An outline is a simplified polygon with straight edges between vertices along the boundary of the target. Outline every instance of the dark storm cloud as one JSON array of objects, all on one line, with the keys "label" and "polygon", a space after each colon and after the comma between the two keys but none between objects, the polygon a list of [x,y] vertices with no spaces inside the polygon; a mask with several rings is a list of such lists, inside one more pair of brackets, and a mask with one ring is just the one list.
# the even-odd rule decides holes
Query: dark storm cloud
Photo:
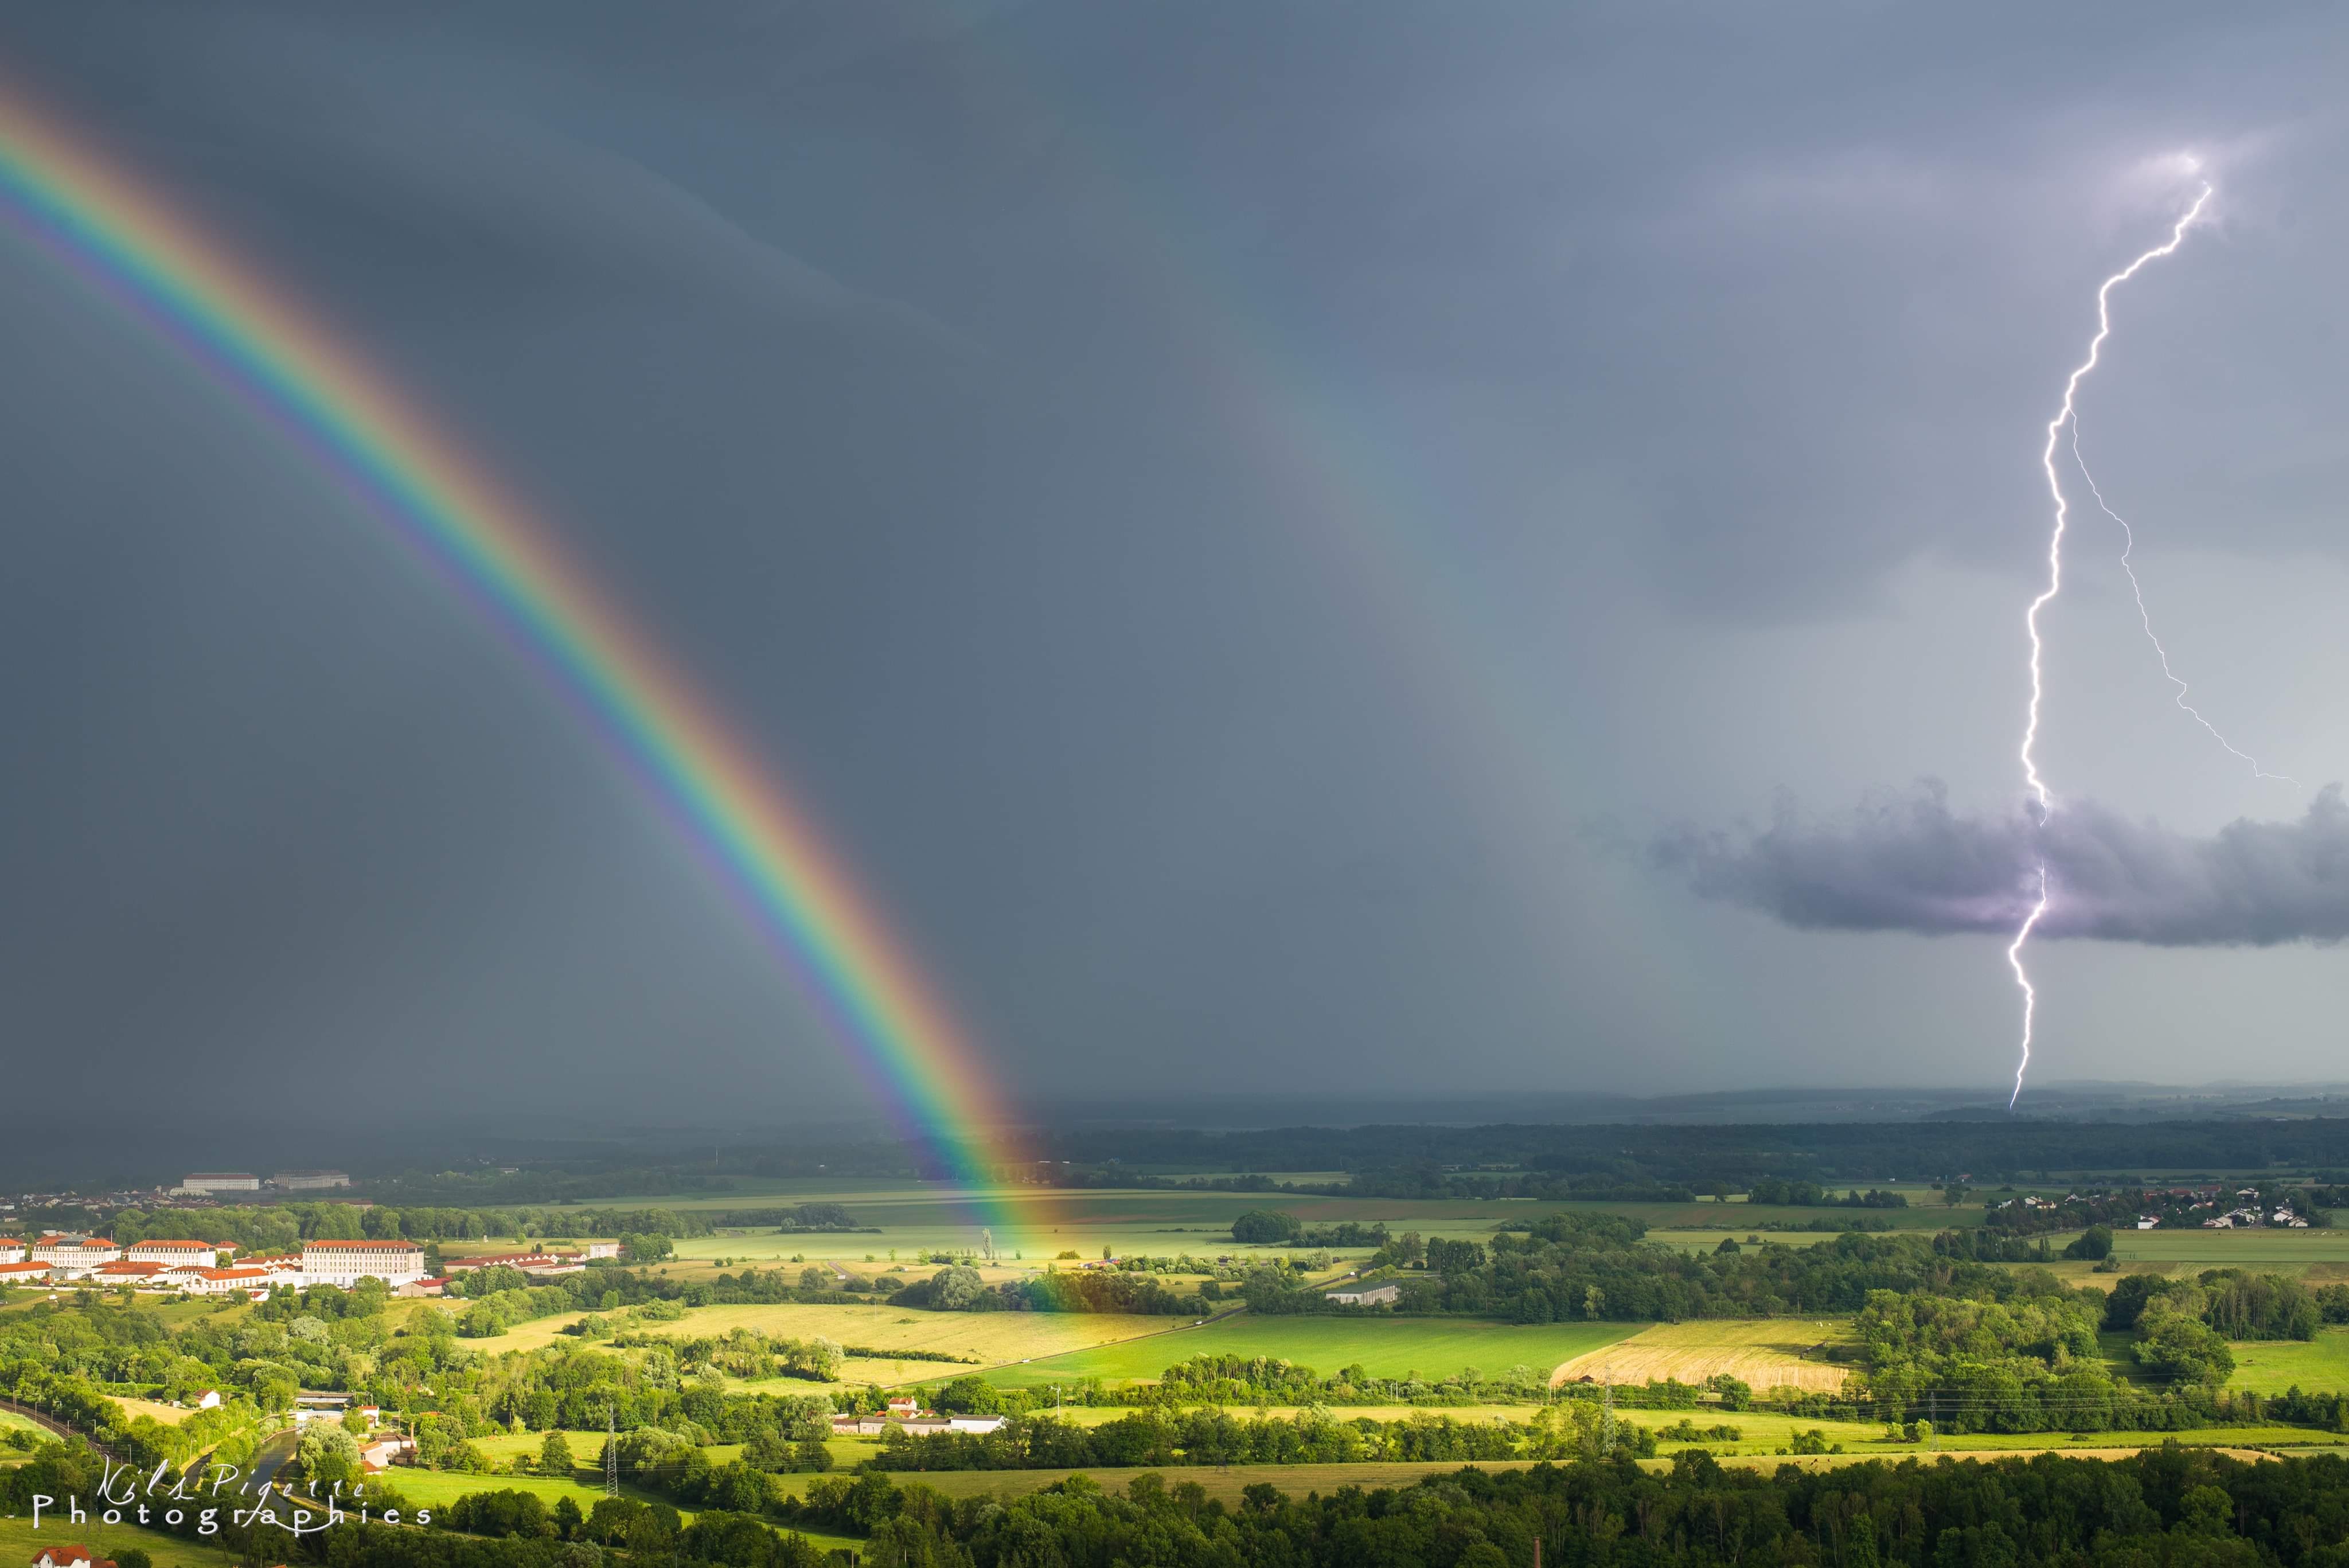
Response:
[{"label": "dark storm cloud", "polygon": [[[2337,345],[2296,319],[2301,373],[2271,389],[2245,349],[2258,311],[2328,289],[2347,223],[2324,126],[2347,31],[2318,10],[1546,6],[1011,4],[698,5],[499,0],[373,7],[88,1],[0,9],[0,67],[55,97],[418,395],[694,677],[823,828],[1007,1086],[1389,1084],[1666,1072],[1639,1045],[1692,1040],[1682,1067],[1779,1076],[1778,1057],[1721,1048],[1681,965],[1723,972],[1677,890],[1560,851],[1574,822],[1672,780],[1655,816],[1715,821],[1785,772],[1750,754],[1769,716],[1687,717],[1712,659],[1811,670],[1847,658],[1913,571],[1917,601],[2026,594],[2045,546],[2035,439],[2101,267],[2165,214],[2162,189],[2114,191],[2113,171],[2185,136],[2296,125],[2297,269],[2195,290],[2243,310],[2163,383],[2292,402],[2303,423],[2167,445],[2257,483],[2257,514],[2215,506],[2147,527],[2147,550],[2254,541],[2294,507],[2326,550]],[[788,977],[632,782],[510,645],[146,329],[0,238],[0,701],[12,727],[0,787],[0,1017],[16,1094],[189,1093],[187,1063],[227,1083],[299,1060],[319,1091],[460,1074],[478,1104],[867,1104]],[[1775,890],[1744,838],[1682,843],[1682,870],[1814,923],[1934,925],[1971,897],[2004,920],[2019,861],[2011,825],[1956,823]],[[1939,734],[1909,754],[1857,722],[1795,755],[1806,791],[1966,765]],[[2178,907],[2224,899],[2208,855],[2116,826],[2115,864]],[[1921,659],[1905,710],[1964,722],[1995,672]],[[2227,186],[2244,244],[2198,248],[2193,265],[2279,254],[2249,167]],[[1720,1003],[1738,1033],[1780,984],[1775,971]],[[2099,407],[2098,441],[2181,427]],[[2108,470],[2135,492],[2147,458],[2116,448]],[[2148,284],[2140,322],[2185,318]]]},{"label": "dark storm cloud", "polygon": [[2035,900],[2038,866],[2046,865],[2052,901],[2034,935],[2172,947],[2333,943],[2349,936],[2349,808],[2337,784],[2322,790],[2298,822],[2234,821],[2207,838],[2180,835],[2090,802],[2067,802],[2041,827],[2022,815],[1990,817],[1954,814],[1938,786],[1874,800],[1837,817],[1816,821],[1786,807],[1765,827],[1726,832],[1683,826],[1657,837],[1647,850],[1655,867],[1683,877],[1698,896],[1757,910],[1795,928],[1824,930],[2013,934]]}]

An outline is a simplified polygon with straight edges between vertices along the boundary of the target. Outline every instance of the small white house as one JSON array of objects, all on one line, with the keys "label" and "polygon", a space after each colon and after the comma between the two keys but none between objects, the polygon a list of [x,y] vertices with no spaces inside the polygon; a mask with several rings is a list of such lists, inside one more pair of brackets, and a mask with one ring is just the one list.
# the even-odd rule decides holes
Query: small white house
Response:
[{"label": "small white house", "polygon": [[205,1389],[190,1402],[191,1407],[200,1410],[218,1408],[222,1403],[222,1396],[217,1389]]}]

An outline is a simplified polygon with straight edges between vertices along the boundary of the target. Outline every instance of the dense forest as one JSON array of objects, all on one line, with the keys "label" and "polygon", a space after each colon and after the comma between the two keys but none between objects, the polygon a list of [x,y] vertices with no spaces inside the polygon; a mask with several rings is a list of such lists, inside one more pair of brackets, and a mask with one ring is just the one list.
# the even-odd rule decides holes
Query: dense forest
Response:
[{"label": "dense forest", "polygon": [[[792,1526],[864,1535],[863,1557],[891,1568],[1526,1568],[1537,1556],[1546,1568],[1776,1563],[1841,1568],[2002,1568],[2026,1563],[2069,1568],[2339,1568],[2349,1562],[2349,1464],[2334,1457],[2252,1464],[2202,1451],[2165,1448],[2112,1460],[2043,1457],[1981,1463],[1869,1463],[1818,1471],[1726,1469],[1700,1449],[1682,1451],[1666,1469],[1644,1469],[1625,1456],[1492,1473],[1469,1467],[1400,1489],[1344,1486],[1304,1498],[1259,1483],[1228,1505],[1175,1473],[1142,1472],[1113,1490],[1081,1476],[1023,1497],[953,1500],[880,1472],[815,1483],[806,1499],[757,1513],[706,1505],[688,1527],[676,1508],[630,1498],[602,1499],[588,1511],[519,1491],[481,1493],[425,1530],[347,1523],[305,1537],[223,1521],[215,1540],[255,1560],[362,1568],[576,1568],[604,1561],[725,1563],[731,1568],[818,1568],[825,1557]],[[95,1491],[98,1466],[54,1444],[0,1482],[5,1500]]]}]

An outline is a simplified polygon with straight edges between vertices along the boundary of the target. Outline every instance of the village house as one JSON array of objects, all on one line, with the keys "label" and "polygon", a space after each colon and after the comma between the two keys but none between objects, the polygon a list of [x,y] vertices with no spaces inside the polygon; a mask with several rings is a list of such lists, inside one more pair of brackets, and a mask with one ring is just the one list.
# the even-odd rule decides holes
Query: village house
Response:
[{"label": "village house", "polygon": [[833,1416],[831,1419],[831,1428],[833,1436],[880,1436],[889,1428],[890,1424],[885,1417],[875,1415],[860,1415],[852,1413]]},{"label": "village house", "polygon": [[362,1446],[359,1451],[363,1466],[368,1473],[379,1473],[395,1464],[412,1462],[417,1447],[411,1438],[402,1436],[394,1436]]},{"label": "village house", "polygon": [[589,1260],[605,1259],[616,1259],[621,1256],[622,1245],[618,1241],[591,1241],[585,1244],[585,1255]]},{"label": "village house", "polygon": [[1007,1417],[1000,1416],[955,1416],[948,1418],[947,1425],[952,1432],[980,1435],[990,1434],[1003,1428],[1007,1423]]},{"label": "village house", "polygon": [[43,1548],[31,1558],[31,1568],[116,1568],[113,1560],[95,1558],[88,1548],[78,1543]]}]

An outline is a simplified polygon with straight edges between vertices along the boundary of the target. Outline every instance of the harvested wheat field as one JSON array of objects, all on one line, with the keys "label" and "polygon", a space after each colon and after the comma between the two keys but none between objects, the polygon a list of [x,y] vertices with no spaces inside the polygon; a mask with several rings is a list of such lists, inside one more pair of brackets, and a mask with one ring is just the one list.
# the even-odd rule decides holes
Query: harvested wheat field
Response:
[{"label": "harvested wheat field", "polygon": [[1835,1392],[1842,1387],[1849,1369],[1828,1359],[1831,1352],[1848,1343],[1848,1332],[1843,1324],[1808,1319],[1708,1321],[1654,1325],[1629,1338],[1567,1361],[1552,1374],[1552,1385],[1580,1381],[1639,1384],[1669,1378],[1691,1385],[1722,1373],[1742,1380],[1756,1389],[1790,1386],[1815,1392]]}]

